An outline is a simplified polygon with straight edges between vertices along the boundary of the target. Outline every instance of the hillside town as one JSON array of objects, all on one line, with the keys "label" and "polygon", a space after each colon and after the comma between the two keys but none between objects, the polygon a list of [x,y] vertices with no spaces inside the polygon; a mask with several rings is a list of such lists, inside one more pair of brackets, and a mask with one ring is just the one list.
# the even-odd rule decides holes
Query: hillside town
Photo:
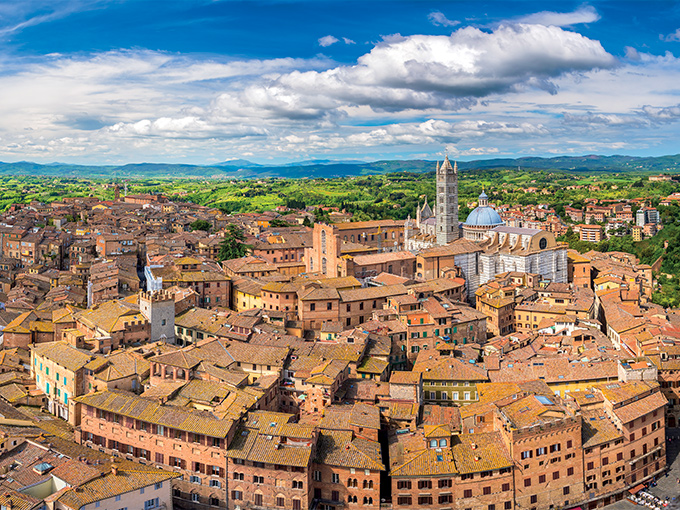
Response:
[{"label": "hillside town", "polygon": [[[447,158],[436,166],[436,197],[426,197],[408,220],[354,221],[348,212],[327,207],[328,221],[316,221],[314,210],[282,207],[261,213],[233,214],[156,194],[123,194],[116,183],[114,200],[69,196],[50,203],[14,204],[0,218],[0,434],[0,500],[3,510],[126,508],[339,510],[364,509],[510,510],[595,509],[628,498],[664,475],[668,469],[666,429],[680,425],[680,312],[651,302],[660,260],[649,266],[627,252],[574,251],[557,238],[571,230],[590,243],[629,231],[637,241],[653,236],[663,227],[658,210],[644,199],[611,202],[589,199],[582,208],[565,207],[563,218],[547,205],[527,206],[492,204],[483,189],[467,218],[459,217],[458,166]],[[245,256],[224,256],[238,247]]]}]

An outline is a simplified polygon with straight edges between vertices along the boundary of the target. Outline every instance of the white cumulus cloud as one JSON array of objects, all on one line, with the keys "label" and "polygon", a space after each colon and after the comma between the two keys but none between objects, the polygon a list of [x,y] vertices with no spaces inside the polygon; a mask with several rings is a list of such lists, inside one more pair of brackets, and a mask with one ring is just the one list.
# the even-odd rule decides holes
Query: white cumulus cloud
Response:
[{"label": "white cumulus cloud", "polygon": [[537,24],[556,26],[569,26],[586,23],[592,23],[598,21],[600,17],[595,8],[591,6],[584,6],[574,11],[565,13],[561,12],[547,11],[543,11],[518,18],[518,22]]},{"label": "white cumulus cloud", "polygon": [[664,40],[668,42],[680,42],[680,28],[675,31],[665,36],[664,35],[660,35],[660,39]]},{"label": "white cumulus cloud", "polygon": [[318,39],[318,44],[323,47],[327,47],[339,42],[339,39],[331,35],[327,35]]},{"label": "white cumulus cloud", "polygon": [[438,11],[432,11],[428,16],[429,21],[434,25],[437,26],[451,27],[460,24],[460,21],[448,19],[442,12]]}]

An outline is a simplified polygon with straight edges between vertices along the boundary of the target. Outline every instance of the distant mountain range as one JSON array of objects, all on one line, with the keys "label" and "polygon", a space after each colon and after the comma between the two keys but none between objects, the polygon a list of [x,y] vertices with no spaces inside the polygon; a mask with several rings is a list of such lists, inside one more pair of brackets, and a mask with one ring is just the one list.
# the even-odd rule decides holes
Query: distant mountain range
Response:
[{"label": "distant mountain range", "polygon": [[[402,171],[420,173],[435,171],[435,162],[423,160],[389,160],[370,162],[363,162],[355,160],[314,160],[278,165],[263,165],[240,159],[209,165],[164,164],[152,163],[127,164],[120,166],[75,165],[60,163],[41,164],[30,162],[0,163],[0,175],[20,175],[66,177],[133,178],[213,178],[230,179],[275,177],[282,178],[327,178],[382,174]],[[611,156],[588,155],[584,156],[564,156],[551,158],[527,157],[512,159],[494,159],[459,162],[460,171],[468,171],[484,169],[520,168],[524,170],[533,169],[579,172],[611,172],[680,173],[680,155],[654,157]]]}]

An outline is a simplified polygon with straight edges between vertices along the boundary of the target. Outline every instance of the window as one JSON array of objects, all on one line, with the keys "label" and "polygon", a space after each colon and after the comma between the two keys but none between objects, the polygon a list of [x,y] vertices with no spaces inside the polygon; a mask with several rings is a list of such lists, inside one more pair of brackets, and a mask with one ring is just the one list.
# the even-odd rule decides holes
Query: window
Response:
[{"label": "window", "polygon": [[256,506],[262,506],[263,504],[263,495],[261,494],[255,494],[254,497],[254,502]]},{"label": "window", "polygon": [[539,474],[538,482],[541,483],[545,483],[546,481],[546,476],[545,474],[541,474],[540,476]]},{"label": "window", "polygon": [[451,488],[452,486],[452,480],[450,479],[440,479],[438,482],[438,486],[440,489],[443,488]]},{"label": "window", "polygon": [[285,498],[281,496],[277,496],[276,501],[276,506],[280,507],[284,507],[285,505]]},{"label": "window", "polygon": [[332,476],[332,483],[336,484],[340,483],[339,478],[339,474],[335,473],[333,473]]},{"label": "window", "polygon": [[574,469],[573,467],[569,467],[567,470],[567,474],[568,476],[572,476],[574,473]]},{"label": "window", "polygon": [[487,495],[491,494],[491,487],[489,486],[485,486],[487,487],[483,487],[483,495]]},{"label": "window", "polygon": [[200,497],[198,493],[192,493],[191,496],[191,501],[196,503],[200,502]]},{"label": "window", "polygon": [[116,495],[115,497],[115,501],[117,502],[121,500],[121,496],[120,495]]},{"label": "window", "polygon": [[453,495],[451,494],[447,494],[445,495],[440,495],[438,498],[438,503],[441,504],[452,503],[453,501]]},{"label": "window", "polygon": [[255,475],[254,477],[253,475],[253,483],[260,484],[264,484],[264,477]]},{"label": "window", "polygon": [[530,499],[530,502],[533,504],[537,503],[537,495],[532,495]]},{"label": "window", "polygon": [[409,496],[398,496],[397,500],[397,504],[401,506],[411,506],[412,504],[412,498]]},{"label": "window", "polygon": [[242,491],[233,490],[232,492],[231,490],[231,496],[233,500],[237,500],[238,501],[243,500],[243,495]]},{"label": "window", "polygon": [[510,501],[506,501],[504,505],[504,509],[507,510],[511,510],[512,508],[512,502]]},{"label": "window", "polygon": [[531,485],[531,478],[528,478],[524,479],[524,487],[530,487]]},{"label": "window", "polygon": [[503,484],[502,485],[502,491],[505,492],[510,490],[510,485],[509,483],[505,483]]},{"label": "window", "polygon": [[432,497],[430,496],[419,496],[418,499],[418,504],[421,505],[432,505]]},{"label": "window", "polygon": [[411,482],[410,480],[399,480],[401,481],[397,481],[397,489],[409,489],[409,491],[412,487]]},{"label": "window", "polygon": [[523,451],[521,454],[521,458],[523,459],[527,459],[532,457],[532,451],[530,450],[526,450],[528,451]]},{"label": "window", "polygon": [[339,491],[335,490],[331,492],[331,500],[334,501],[339,501]]},{"label": "window", "polygon": [[319,471],[314,471],[313,476],[314,481],[322,482],[321,472]]},{"label": "window", "polygon": [[295,479],[292,483],[292,488],[295,489],[303,489],[303,485],[304,485],[303,481],[295,481]]},{"label": "window", "polygon": [[195,476],[193,475],[191,476],[190,477],[190,482],[196,484],[200,485],[201,483],[201,479],[199,476]]},{"label": "window", "polygon": [[155,508],[159,506],[159,498],[153,498],[146,501],[145,501],[144,505],[144,509],[147,510]]},{"label": "window", "polygon": [[552,479],[554,480],[558,480],[560,477],[559,471],[556,471],[552,473]]},{"label": "window", "polygon": [[158,482],[157,484],[156,482],[154,489],[157,490],[162,488],[163,484],[162,482]]},{"label": "window", "polygon": [[301,510],[301,501],[298,499],[293,499],[292,502],[292,510]]},{"label": "window", "polygon": [[471,498],[472,496],[472,490],[470,489],[465,489],[463,492],[463,497],[466,498]]},{"label": "window", "polygon": [[570,488],[571,487],[567,486],[563,488],[563,495],[568,495],[570,492]]},{"label": "window", "polygon": [[432,487],[432,481],[430,480],[419,480],[418,483],[418,489],[431,489]]},{"label": "window", "polygon": [[211,488],[212,487],[221,488],[221,482],[218,480],[210,480],[209,484]]}]

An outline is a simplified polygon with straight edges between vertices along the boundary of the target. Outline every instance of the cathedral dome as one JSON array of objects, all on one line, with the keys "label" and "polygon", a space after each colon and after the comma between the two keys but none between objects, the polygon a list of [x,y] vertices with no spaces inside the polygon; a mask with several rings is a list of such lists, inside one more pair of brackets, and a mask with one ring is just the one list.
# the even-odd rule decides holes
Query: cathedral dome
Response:
[{"label": "cathedral dome", "polygon": [[474,209],[468,216],[463,226],[474,227],[493,227],[504,224],[504,223],[499,214],[492,207],[488,206],[488,197],[483,190],[479,198],[479,206]]},{"label": "cathedral dome", "polygon": [[496,226],[504,224],[504,223],[499,214],[490,206],[481,206],[474,209],[468,216],[464,224],[466,226]]}]

